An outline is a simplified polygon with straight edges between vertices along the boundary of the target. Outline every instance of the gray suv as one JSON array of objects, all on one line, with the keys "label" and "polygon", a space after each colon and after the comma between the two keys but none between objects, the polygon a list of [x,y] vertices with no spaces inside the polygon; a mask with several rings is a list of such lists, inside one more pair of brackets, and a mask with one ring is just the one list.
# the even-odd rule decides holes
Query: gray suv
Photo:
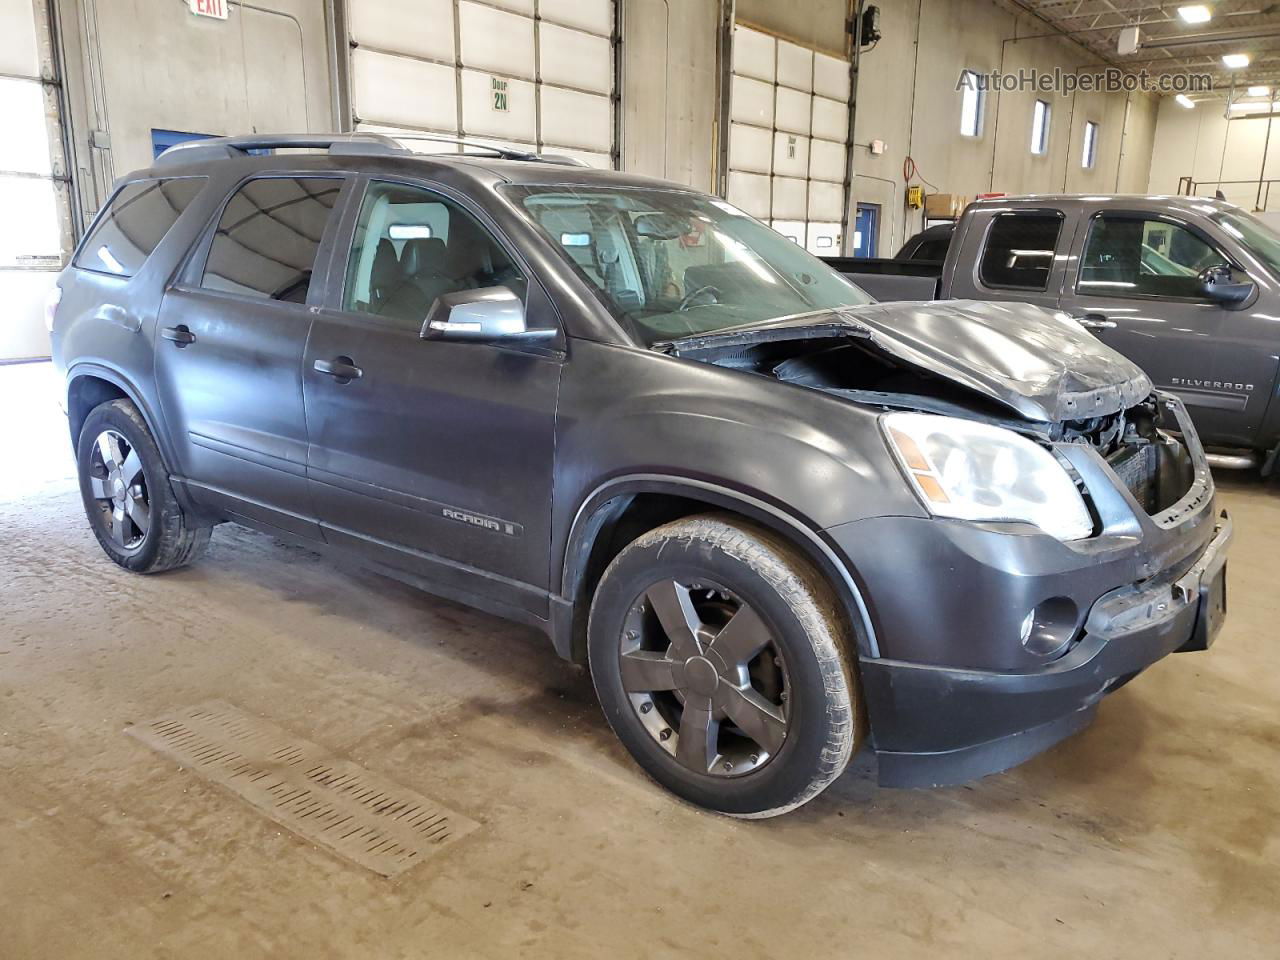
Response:
[{"label": "gray suv", "polygon": [[605,716],[638,763],[661,784],[694,803],[738,817],[767,817],[802,805],[835,779],[865,740],[887,785],[951,784],[1014,765],[1086,725],[1101,697],[1171,651],[1205,649],[1223,620],[1229,520],[1215,508],[1212,476],[1181,401],[1155,391],[1142,371],[1063,316],[1022,303],[876,304],[857,286],[723,200],[670,184],[489,147],[447,156],[420,156],[379,135],[232,138],[183,144],[120,182],[62,275],[52,334],[88,520],[108,557],[134,572],[161,572],[192,560],[220,521],[238,522],[317,550],[354,555],[383,573],[546,631],[560,655],[589,665]]}]

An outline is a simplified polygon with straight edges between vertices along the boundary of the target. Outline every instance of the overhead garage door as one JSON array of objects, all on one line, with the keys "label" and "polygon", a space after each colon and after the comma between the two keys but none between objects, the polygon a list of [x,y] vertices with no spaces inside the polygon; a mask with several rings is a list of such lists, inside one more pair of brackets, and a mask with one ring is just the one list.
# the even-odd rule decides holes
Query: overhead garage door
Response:
[{"label": "overhead garage door", "polygon": [[0,320],[0,361],[49,356],[49,340],[43,319],[43,304],[71,246],[71,233],[66,172],[60,137],[57,88],[44,6],[28,0],[0,0],[0,123],[0,211],[0,301],[5,305]]},{"label": "overhead garage door", "polygon": [[616,167],[614,119],[615,0],[347,0],[352,108],[358,129],[418,131],[462,135],[469,138],[576,157],[598,167]]},{"label": "overhead garage door", "polygon": [[849,62],[737,24],[734,29],[727,199],[818,255],[838,255],[840,247],[849,91]]}]

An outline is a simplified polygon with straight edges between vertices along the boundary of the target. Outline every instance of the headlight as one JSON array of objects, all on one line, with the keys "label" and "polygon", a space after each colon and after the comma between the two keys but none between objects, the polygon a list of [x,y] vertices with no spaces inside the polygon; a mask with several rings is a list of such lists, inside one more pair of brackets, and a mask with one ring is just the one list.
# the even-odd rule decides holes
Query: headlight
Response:
[{"label": "headlight", "polygon": [[1028,522],[1063,541],[1086,538],[1093,532],[1093,521],[1073,481],[1053,454],[1026,438],[1007,429],[968,420],[944,416],[902,412],[887,415],[881,419],[890,445],[923,502],[934,515],[970,520]]}]

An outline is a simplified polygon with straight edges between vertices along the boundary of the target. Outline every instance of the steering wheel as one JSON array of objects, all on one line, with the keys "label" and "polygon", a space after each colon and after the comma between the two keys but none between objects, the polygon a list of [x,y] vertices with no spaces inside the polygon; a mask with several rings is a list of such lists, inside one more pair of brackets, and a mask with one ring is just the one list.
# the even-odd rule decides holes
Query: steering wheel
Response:
[{"label": "steering wheel", "polygon": [[714,285],[704,285],[683,296],[676,310],[683,312],[697,306],[710,305],[719,303],[720,292]]}]

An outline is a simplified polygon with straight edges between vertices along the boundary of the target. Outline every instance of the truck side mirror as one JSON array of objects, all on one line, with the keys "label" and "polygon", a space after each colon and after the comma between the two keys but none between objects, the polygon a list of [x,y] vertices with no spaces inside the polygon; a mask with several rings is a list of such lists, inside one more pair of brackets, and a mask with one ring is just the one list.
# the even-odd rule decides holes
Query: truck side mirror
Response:
[{"label": "truck side mirror", "polygon": [[510,288],[500,285],[489,287],[464,290],[438,296],[429,309],[420,334],[423,339],[444,339],[480,342],[544,340],[556,336],[555,329],[527,329],[524,303]]},{"label": "truck side mirror", "polygon": [[1220,303],[1229,304],[1242,303],[1250,298],[1256,290],[1256,284],[1244,273],[1224,263],[1206,268],[1198,276],[1201,292],[1210,299]]}]

